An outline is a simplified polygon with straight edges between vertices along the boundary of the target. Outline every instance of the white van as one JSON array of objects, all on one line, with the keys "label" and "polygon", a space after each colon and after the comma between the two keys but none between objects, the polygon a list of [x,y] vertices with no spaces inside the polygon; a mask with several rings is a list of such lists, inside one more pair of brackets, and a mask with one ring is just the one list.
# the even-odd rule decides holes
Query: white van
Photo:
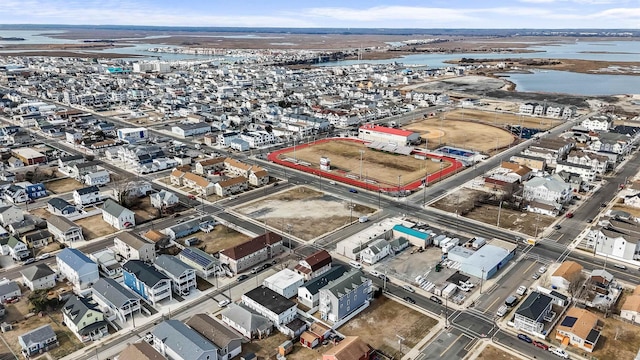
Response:
[{"label": "white van", "polygon": [[353,267],[358,269],[362,269],[362,265],[358,262],[354,260],[353,260],[349,262],[349,265]]},{"label": "white van", "polygon": [[371,270],[369,273],[373,276],[376,277],[380,277],[381,273],[379,273],[379,272],[375,270]]}]

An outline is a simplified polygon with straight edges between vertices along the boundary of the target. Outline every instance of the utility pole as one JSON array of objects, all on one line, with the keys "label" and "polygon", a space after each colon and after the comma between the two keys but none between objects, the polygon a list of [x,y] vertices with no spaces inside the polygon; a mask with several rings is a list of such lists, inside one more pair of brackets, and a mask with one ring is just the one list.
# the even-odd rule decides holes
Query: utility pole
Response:
[{"label": "utility pole", "polygon": [[500,225],[500,221],[501,209],[503,201],[500,201],[498,214],[497,219],[497,225],[495,226],[499,227]]},{"label": "utility pole", "polygon": [[479,291],[481,295],[482,293],[482,289],[484,277],[485,271],[484,267],[482,267],[482,276],[480,280],[481,280],[480,284],[480,288]]},{"label": "utility pole", "polygon": [[360,180],[362,180],[363,168],[363,155],[365,152],[366,151],[362,150],[363,149],[359,150],[360,156]]}]

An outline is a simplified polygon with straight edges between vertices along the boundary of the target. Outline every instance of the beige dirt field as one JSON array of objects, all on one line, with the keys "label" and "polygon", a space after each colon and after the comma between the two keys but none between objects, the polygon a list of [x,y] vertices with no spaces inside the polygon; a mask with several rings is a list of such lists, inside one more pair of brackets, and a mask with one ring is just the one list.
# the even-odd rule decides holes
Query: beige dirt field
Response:
[{"label": "beige dirt field", "polygon": [[53,215],[45,208],[39,208],[35,209],[29,209],[29,213],[30,213],[33,215],[37,216],[46,220],[47,219]]},{"label": "beige dirt field", "polygon": [[210,254],[214,254],[220,251],[240,244],[250,239],[250,237],[244,234],[220,224],[215,226],[214,230],[208,233],[205,233],[200,231],[184,239],[181,239],[180,242],[183,243],[187,238],[194,237],[198,238],[200,241],[197,246],[199,248]]},{"label": "beige dirt field", "polygon": [[447,114],[446,119],[442,121],[435,117],[412,123],[402,128],[419,133],[423,138],[427,138],[427,148],[434,149],[446,144],[456,147],[487,153],[509,146],[516,138],[507,131],[489,125],[467,121],[459,121],[450,119]]},{"label": "beige dirt field", "polygon": [[[252,218],[260,221],[271,227],[279,229],[303,240],[310,240],[315,238],[353,221],[357,221],[359,216],[366,215],[373,213],[374,209],[344,200],[341,200],[318,191],[305,187],[297,187],[292,189],[273,195],[237,208],[235,210]],[[349,207],[353,206],[352,212]]]},{"label": "beige dirt field", "polygon": [[493,346],[489,345],[480,353],[476,360],[520,360],[521,358],[504,351]]},{"label": "beige dirt field", "polygon": [[[430,174],[440,170],[440,163],[427,160],[422,160],[409,156],[386,153],[367,148],[363,143],[347,141],[332,141],[296,149],[295,158],[312,164],[310,168],[319,169],[320,156],[324,156],[330,159],[333,172],[342,171],[356,176],[360,176],[360,150],[364,150],[362,165],[362,176],[367,179],[374,180],[381,184],[397,186],[398,182],[398,176],[401,176],[402,185],[410,183],[425,176],[425,172]],[[293,150],[282,155],[288,158],[294,158]],[[443,162],[443,169],[452,165],[447,162]]]},{"label": "beige dirt field", "polygon": [[69,329],[61,324],[61,315],[59,311],[55,311],[50,314],[44,314],[43,316],[35,315],[27,317],[30,309],[30,304],[27,298],[31,292],[26,288],[21,287],[23,294],[20,300],[16,304],[6,304],[6,318],[2,320],[14,325],[12,330],[2,334],[2,336],[16,354],[19,354],[21,349],[17,339],[20,335],[46,324],[50,324],[57,335],[60,346],[48,352],[54,359],[59,359],[65,355],[84,347],[78,339]]},{"label": "beige dirt field", "polygon": [[630,213],[632,216],[636,218],[640,218],[640,208],[637,208],[630,206],[622,204],[615,204],[611,209],[611,210],[624,211]]},{"label": "beige dirt field", "polygon": [[[400,358],[402,354],[406,354],[413,347],[428,333],[431,328],[437,324],[437,320],[430,317],[386,297],[383,296],[372,301],[369,307],[338,329],[342,334],[350,336],[359,336],[375,349],[381,350],[385,353]],[[396,335],[402,336],[405,340],[402,345],[402,352]]]},{"label": "beige dirt field", "polygon": [[468,218],[492,225],[497,225],[498,215],[500,211],[500,227],[506,229],[519,232],[533,236],[542,232],[556,220],[553,217],[525,212],[521,212],[503,207],[499,212],[499,207],[487,204],[483,204],[475,208],[474,204],[485,192],[479,190],[465,189],[459,189],[455,194],[451,194],[429,205],[438,209],[452,213],[457,213]]},{"label": "beige dirt field", "polygon": [[151,205],[149,197],[145,197],[139,200],[141,202],[132,209],[135,213],[136,223],[139,223],[145,220],[150,220],[158,218],[158,210]]},{"label": "beige dirt field", "polygon": [[276,359],[277,347],[283,343],[288,340],[288,337],[276,330],[271,333],[271,335],[266,338],[258,340],[255,340],[242,344],[242,350],[241,354],[244,355],[251,353],[253,353],[260,359]]},{"label": "beige dirt field", "polygon": [[445,120],[459,120],[479,122],[500,127],[506,125],[518,125],[522,124],[523,127],[547,130],[556,126],[562,123],[562,120],[543,117],[537,117],[501,112],[485,111],[474,109],[457,109],[452,111],[444,113]]},{"label": "beige dirt field", "polygon": [[71,178],[66,178],[62,179],[48,182],[45,183],[45,188],[49,191],[55,194],[61,194],[69,192],[85,187],[85,185]]},{"label": "beige dirt field", "polygon": [[91,240],[103,236],[115,233],[117,230],[103,220],[101,214],[96,215],[73,221],[78,225],[81,226],[85,240]]}]

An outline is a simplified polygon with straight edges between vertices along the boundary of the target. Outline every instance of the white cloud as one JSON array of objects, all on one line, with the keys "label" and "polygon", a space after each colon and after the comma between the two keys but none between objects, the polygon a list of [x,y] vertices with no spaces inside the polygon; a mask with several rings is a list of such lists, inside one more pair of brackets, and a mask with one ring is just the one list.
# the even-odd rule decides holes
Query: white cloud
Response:
[{"label": "white cloud", "polygon": [[420,7],[398,6],[380,6],[364,9],[337,7],[326,8],[326,7],[311,8],[303,11],[301,14],[312,17],[320,17],[358,22],[372,22],[384,20],[423,20],[431,22],[441,22],[462,21],[472,19],[465,14],[465,10],[458,9],[438,8]]}]

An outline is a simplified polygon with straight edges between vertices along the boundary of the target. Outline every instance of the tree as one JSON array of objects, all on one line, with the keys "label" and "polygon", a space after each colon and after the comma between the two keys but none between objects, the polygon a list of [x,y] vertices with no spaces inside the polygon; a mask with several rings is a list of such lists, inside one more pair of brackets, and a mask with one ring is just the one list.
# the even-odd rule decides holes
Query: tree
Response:
[{"label": "tree", "polygon": [[57,306],[58,304],[58,299],[54,298],[50,299],[48,296],[48,290],[34,290],[28,297],[28,299],[32,306],[33,306],[34,312],[46,311]]},{"label": "tree", "polygon": [[571,296],[573,298],[579,297],[582,291],[586,278],[582,271],[571,274],[567,279],[569,283],[567,291]]}]

